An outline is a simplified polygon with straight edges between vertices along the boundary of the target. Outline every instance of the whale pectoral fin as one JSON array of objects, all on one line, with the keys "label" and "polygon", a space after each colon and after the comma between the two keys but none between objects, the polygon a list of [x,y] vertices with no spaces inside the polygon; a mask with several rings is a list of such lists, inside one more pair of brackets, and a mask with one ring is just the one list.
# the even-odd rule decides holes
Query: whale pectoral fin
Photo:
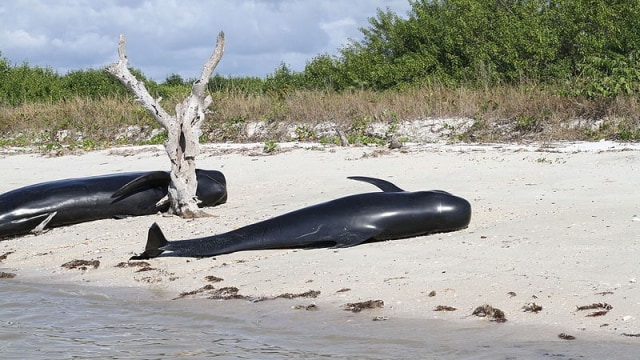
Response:
[{"label": "whale pectoral fin", "polygon": [[55,212],[49,213],[45,219],[38,224],[35,228],[31,230],[31,233],[38,234],[42,233],[44,229],[49,223],[57,213],[57,211]]},{"label": "whale pectoral fin", "polygon": [[144,252],[139,255],[133,256],[129,260],[145,260],[156,257],[160,255],[164,252],[161,248],[169,244],[169,243],[162,232],[157,223],[153,223],[148,232],[148,237]]},{"label": "whale pectoral fin", "polygon": [[334,248],[342,248],[354,246],[363,243],[372,238],[380,232],[376,229],[371,229],[371,231],[346,232],[342,234],[336,239]]},{"label": "whale pectoral fin", "polygon": [[385,180],[375,178],[359,176],[351,176],[347,179],[366,182],[371,184],[379,188],[384,192],[403,192],[406,191],[398,187],[392,183]]},{"label": "whale pectoral fin", "polygon": [[111,198],[115,199],[119,199],[127,197],[144,190],[161,186],[167,186],[170,181],[170,175],[164,171],[152,171],[129,182],[123,186],[111,195]]},{"label": "whale pectoral fin", "polygon": [[161,208],[165,206],[170,203],[170,200],[168,194],[165,196],[156,203],[156,208]]}]

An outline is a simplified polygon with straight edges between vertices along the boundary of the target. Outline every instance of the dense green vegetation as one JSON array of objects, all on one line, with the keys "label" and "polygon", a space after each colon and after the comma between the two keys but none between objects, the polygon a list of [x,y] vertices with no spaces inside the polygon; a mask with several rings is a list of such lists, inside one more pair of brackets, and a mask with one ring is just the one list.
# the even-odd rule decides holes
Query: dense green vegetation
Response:
[{"label": "dense green vegetation", "polygon": [[342,51],[342,58],[337,62],[340,74],[347,77],[337,82],[339,88],[361,85],[378,89],[384,89],[436,81],[452,85],[469,84],[483,86],[507,83],[540,82],[557,86],[567,84],[568,95],[607,96],[630,94],[640,91],[640,2],[619,0],[610,1],[596,0],[446,0],[432,1],[411,1],[412,10],[405,20],[394,13],[379,10],[376,18],[370,19],[370,27],[362,30],[366,38],[362,42],[352,44]]},{"label": "dense green vegetation", "polygon": [[[205,127],[205,141],[244,140],[235,135],[242,124],[252,121],[305,123],[305,130],[322,119],[346,123],[345,128],[362,130],[362,123],[442,116],[463,116],[475,119],[474,134],[464,134],[459,139],[478,140],[505,140],[504,135],[497,136],[491,126],[509,124],[519,134],[542,133],[543,127],[562,120],[608,120],[595,128],[581,129],[571,138],[595,138],[610,137],[627,140],[640,140],[639,99],[640,75],[640,0],[416,0],[410,1],[411,10],[405,15],[379,9],[366,28],[362,28],[363,41],[353,41],[341,49],[338,56],[323,54],[309,60],[304,70],[297,73],[282,63],[266,78],[248,77],[230,78],[215,75],[208,86],[215,99],[212,119]],[[0,138],[15,137],[16,133],[41,133],[47,129],[68,129],[94,135],[99,141],[113,142],[110,136],[127,125],[154,127],[153,122],[140,111],[124,87],[102,69],[77,70],[61,75],[51,69],[13,64],[0,53]],[[189,92],[192,80],[170,75],[160,84],[146,78],[139,69],[133,73],[145,83],[153,96],[165,98],[167,111]],[[126,104],[116,109],[91,103]],[[84,120],[88,107],[96,125]],[[57,110],[37,111],[38,103]],[[303,139],[313,139],[313,131],[307,131]]]}]

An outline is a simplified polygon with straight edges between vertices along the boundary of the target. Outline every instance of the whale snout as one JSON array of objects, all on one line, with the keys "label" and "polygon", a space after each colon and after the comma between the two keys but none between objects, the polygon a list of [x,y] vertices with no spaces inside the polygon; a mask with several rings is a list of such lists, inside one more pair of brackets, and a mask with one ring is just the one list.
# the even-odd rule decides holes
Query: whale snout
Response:
[{"label": "whale snout", "polygon": [[425,215],[425,221],[430,220],[434,222],[434,226],[443,231],[451,231],[466,228],[470,222],[471,216],[471,205],[466,199],[447,193],[440,191],[432,192],[429,201],[431,205],[428,211]]},{"label": "whale snout", "polygon": [[222,172],[214,170],[208,170],[196,169],[197,180],[198,184],[196,194],[198,198],[200,207],[212,206],[216,204],[221,204],[226,203],[227,199],[226,179]]},{"label": "whale snout", "polygon": [[438,206],[438,211],[450,226],[452,230],[465,228],[469,225],[471,218],[471,204],[466,199],[452,195],[448,195],[450,196]]}]

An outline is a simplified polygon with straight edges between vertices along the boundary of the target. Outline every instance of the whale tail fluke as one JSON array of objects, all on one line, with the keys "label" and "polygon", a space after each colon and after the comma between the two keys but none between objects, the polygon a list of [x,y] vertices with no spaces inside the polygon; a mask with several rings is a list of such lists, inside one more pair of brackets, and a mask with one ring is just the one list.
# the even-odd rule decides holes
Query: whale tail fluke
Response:
[{"label": "whale tail fluke", "polygon": [[153,225],[149,228],[147,241],[145,251],[139,255],[134,256],[129,259],[131,260],[146,260],[151,258],[155,258],[164,252],[161,248],[169,244],[163,233],[157,223],[153,223]]}]

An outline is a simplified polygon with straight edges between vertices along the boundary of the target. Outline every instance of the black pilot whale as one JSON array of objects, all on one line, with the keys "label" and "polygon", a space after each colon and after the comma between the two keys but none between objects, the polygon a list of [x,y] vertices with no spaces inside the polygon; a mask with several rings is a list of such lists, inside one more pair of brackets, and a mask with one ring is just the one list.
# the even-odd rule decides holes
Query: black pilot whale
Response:
[{"label": "black pilot whale", "polygon": [[[66,179],[40,183],[16,189],[0,195],[0,238],[24,234],[47,227],[54,227],[101,219],[145,215],[168,211],[169,202],[159,203],[167,194],[171,176],[165,171],[149,171],[147,172],[131,172],[80,178]],[[196,194],[200,202],[198,206],[212,206],[226,202],[227,198],[226,179],[221,171],[196,169],[196,174],[198,185]]]},{"label": "black pilot whale", "polygon": [[385,180],[357,176],[350,179],[367,182],[380,188],[383,192],[367,193],[352,195],[304,208],[256,223],[222,234],[193,239],[177,241],[167,241],[158,225],[154,223],[149,230],[145,251],[141,255],[133,256],[130,260],[142,260],[156,257],[165,252],[173,256],[206,257],[246,250],[302,247],[328,244],[338,247],[349,247],[368,241],[399,239],[439,232],[459,230],[467,227],[471,217],[471,206],[467,200],[444,191],[430,191],[408,192]]}]

